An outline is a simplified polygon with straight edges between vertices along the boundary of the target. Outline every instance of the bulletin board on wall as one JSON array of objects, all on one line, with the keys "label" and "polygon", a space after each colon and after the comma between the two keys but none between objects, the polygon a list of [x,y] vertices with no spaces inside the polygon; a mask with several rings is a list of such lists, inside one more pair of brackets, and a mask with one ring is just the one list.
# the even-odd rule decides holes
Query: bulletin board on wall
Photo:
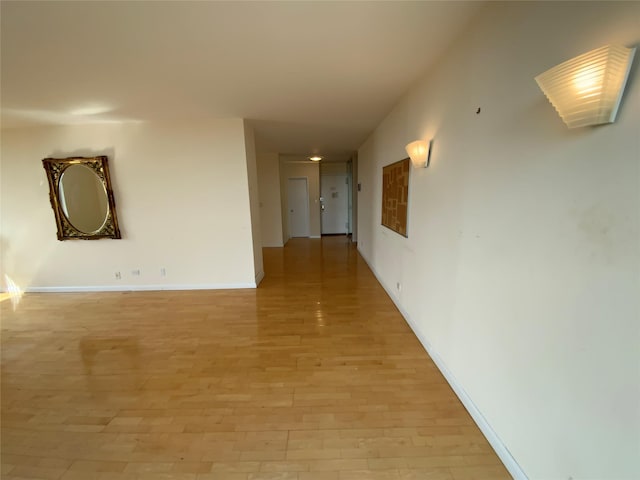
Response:
[{"label": "bulletin board on wall", "polygon": [[383,167],[382,196],[382,225],[408,238],[407,229],[408,203],[409,176],[410,168],[410,158],[402,160]]}]

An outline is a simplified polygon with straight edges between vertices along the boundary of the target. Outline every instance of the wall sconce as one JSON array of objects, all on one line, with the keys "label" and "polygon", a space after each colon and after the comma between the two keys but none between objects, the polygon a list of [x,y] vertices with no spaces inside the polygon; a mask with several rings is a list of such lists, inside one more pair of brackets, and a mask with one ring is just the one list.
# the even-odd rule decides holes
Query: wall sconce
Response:
[{"label": "wall sconce", "polygon": [[414,167],[417,168],[427,168],[430,162],[431,150],[433,139],[428,142],[419,140],[410,143],[405,147],[406,151],[410,158]]},{"label": "wall sconce", "polygon": [[636,49],[619,46],[609,45],[583,54],[554,67],[534,78],[541,89],[567,126],[571,128],[614,122]]}]

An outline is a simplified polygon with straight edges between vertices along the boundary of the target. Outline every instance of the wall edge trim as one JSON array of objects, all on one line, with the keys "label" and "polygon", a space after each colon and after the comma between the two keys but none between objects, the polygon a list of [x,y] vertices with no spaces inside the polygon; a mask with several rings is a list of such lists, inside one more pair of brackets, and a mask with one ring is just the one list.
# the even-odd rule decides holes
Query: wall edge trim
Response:
[{"label": "wall edge trim", "polygon": [[444,361],[418,329],[416,324],[405,309],[401,306],[399,301],[391,289],[384,284],[380,276],[362,251],[358,247],[358,252],[401,314],[427,353],[433,361],[468,412],[508,471],[515,480],[530,480],[510,452],[462,386],[448,368]]},{"label": "wall edge trim", "polygon": [[28,287],[23,290],[27,293],[57,293],[90,292],[109,292],[132,291],[145,291],[200,290],[242,289],[256,288],[257,285],[254,281],[249,283],[211,284],[178,284],[156,285],[130,285],[116,286],[112,285],[104,286],[68,286],[46,287]]}]

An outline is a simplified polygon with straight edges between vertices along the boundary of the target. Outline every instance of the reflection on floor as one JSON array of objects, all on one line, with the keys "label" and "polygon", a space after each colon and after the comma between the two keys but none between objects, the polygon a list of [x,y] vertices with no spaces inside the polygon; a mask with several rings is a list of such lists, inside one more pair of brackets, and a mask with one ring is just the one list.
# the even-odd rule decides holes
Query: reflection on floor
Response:
[{"label": "reflection on floor", "polygon": [[35,478],[74,480],[219,480],[280,479],[284,480],[429,479],[453,480],[511,478],[346,236],[293,240],[284,248],[264,250],[266,277],[258,290],[50,294],[25,294],[15,312],[10,302],[2,302],[2,479]]}]

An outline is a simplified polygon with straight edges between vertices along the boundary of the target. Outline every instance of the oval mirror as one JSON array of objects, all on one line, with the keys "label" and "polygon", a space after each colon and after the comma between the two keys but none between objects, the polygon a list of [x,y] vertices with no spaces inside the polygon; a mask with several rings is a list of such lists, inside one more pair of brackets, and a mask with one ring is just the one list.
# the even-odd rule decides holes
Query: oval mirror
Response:
[{"label": "oval mirror", "polygon": [[108,198],[103,182],[91,168],[81,164],[74,164],[66,168],[59,179],[59,189],[60,203],[64,214],[70,223],[78,230],[87,234],[97,232],[102,228],[108,217]]},{"label": "oval mirror", "polygon": [[110,178],[108,160],[106,156],[90,157],[46,158],[42,160],[49,186],[50,199],[56,222],[58,240],[70,240],[75,239],[90,240],[110,238],[115,239],[122,238],[120,232],[117,219],[114,196]]}]

